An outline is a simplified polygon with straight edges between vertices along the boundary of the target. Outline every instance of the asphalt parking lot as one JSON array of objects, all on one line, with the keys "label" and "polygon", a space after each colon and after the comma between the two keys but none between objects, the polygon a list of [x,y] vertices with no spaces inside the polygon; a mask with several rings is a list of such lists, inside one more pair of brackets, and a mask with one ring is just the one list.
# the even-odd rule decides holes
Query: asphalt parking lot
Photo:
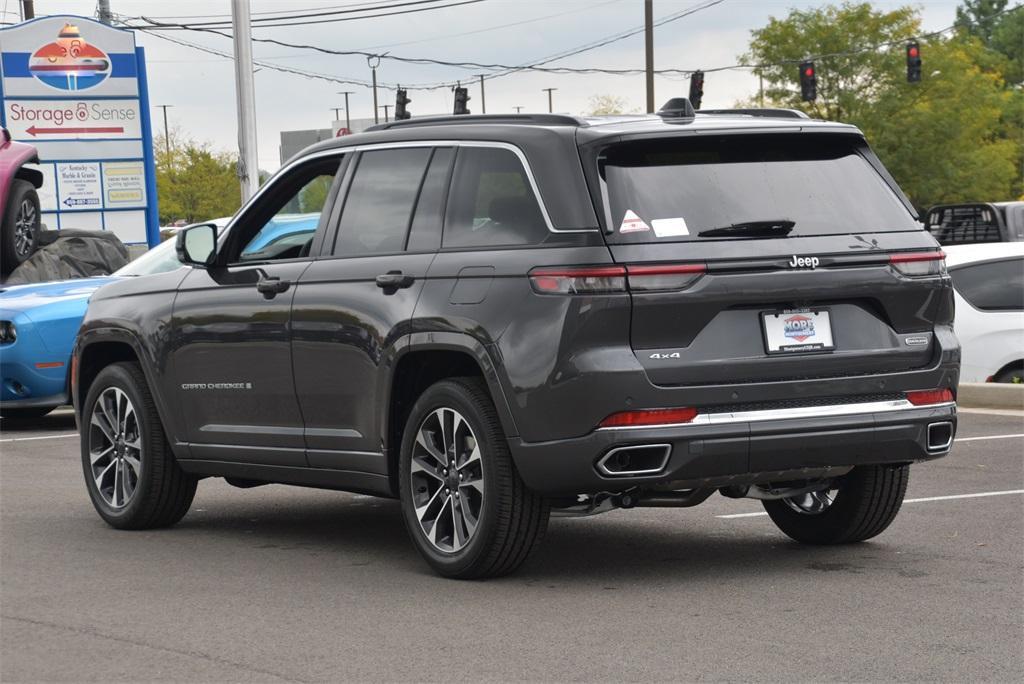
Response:
[{"label": "asphalt parking lot", "polygon": [[964,413],[953,453],[946,459],[913,467],[908,501],[891,529],[872,542],[841,548],[806,548],[787,541],[752,500],[732,501],[716,496],[697,509],[617,511],[589,519],[553,519],[542,550],[516,576],[488,582],[455,582],[434,577],[407,541],[395,502],[277,485],[242,491],[215,479],[202,482],[190,514],[174,529],[149,532],[117,532],[103,524],[91,507],[82,480],[72,416],[64,411],[31,425],[0,425],[0,681],[104,680],[305,681],[342,680],[873,680],[1018,681],[1024,668],[1024,416]]}]

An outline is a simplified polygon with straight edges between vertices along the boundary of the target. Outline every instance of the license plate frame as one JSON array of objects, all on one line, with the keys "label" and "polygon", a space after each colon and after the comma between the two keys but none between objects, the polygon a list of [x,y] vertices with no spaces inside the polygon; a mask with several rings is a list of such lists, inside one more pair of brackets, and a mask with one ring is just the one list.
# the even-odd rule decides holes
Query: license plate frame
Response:
[{"label": "license plate frame", "polygon": [[765,350],[768,355],[784,355],[804,353],[818,353],[834,351],[835,347],[830,309],[826,307],[813,308],[790,309],[761,312],[761,326]]}]

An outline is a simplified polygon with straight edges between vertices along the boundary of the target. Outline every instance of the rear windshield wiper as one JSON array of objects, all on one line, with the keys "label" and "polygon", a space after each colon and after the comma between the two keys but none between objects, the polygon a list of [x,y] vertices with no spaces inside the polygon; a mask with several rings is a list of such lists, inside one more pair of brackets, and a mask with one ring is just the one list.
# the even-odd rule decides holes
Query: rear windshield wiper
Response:
[{"label": "rear windshield wiper", "polygon": [[728,226],[709,229],[698,232],[698,237],[769,237],[776,236],[781,237],[789,234],[795,226],[795,221],[784,219],[774,220],[751,221],[732,224]]}]

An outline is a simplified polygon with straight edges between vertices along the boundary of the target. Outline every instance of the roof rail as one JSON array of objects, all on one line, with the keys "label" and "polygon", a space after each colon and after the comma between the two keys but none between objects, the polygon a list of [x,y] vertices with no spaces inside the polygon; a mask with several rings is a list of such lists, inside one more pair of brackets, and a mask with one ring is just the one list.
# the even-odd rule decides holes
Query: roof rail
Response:
[{"label": "roof rail", "polygon": [[479,124],[553,125],[560,125],[580,127],[589,125],[585,120],[570,115],[554,114],[481,114],[479,115],[449,115],[431,116],[380,123],[367,128],[365,132],[387,130],[400,127],[438,125]]},{"label": "roof rail", "polygon": [[699,109],[696,113],[708,115],[743,115],[756,117],[773,118],[783,118],[806,119],[810,118],[807,114],[799,110],[782,108],[733,108],[729,109]]}]

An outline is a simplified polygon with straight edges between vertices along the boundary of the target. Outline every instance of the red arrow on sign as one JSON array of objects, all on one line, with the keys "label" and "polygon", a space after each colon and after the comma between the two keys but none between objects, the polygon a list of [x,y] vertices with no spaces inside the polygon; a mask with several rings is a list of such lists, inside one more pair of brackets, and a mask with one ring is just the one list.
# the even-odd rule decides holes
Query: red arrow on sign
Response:
[{"label": "red arrow on sign", "polygon": [[38,134],[82,134],[105,133],[124,133],[123,127],[88,127],[66,128],[39,128],[33,125],[26,129],[26,132],[34,137]]}]

